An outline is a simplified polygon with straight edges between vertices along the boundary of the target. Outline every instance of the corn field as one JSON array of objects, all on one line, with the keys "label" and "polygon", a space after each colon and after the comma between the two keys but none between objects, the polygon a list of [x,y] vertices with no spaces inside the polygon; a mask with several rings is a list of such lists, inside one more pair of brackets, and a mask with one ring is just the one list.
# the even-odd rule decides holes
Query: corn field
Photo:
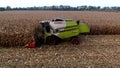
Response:
[{"label": "corn field", "polygon": [[66,18],[68,19],[79,20],[82,22],[84,22],[90,25],[91,29],[91,33],[89,34],[93,35],[97,34],[98,35],[103,34],[107,35],[105,34],[120,34],[120,30],[119,32],[120,26],[119,28],[120,24],[120,12],[105,12],[89,11],[3,11],[5,12],[0,12],[0,46],[10,47],[15,46],[22,46],[32,41],[32,38],[34,29],[39,22],[40,21],[48,19],[53,19],[57,17]]}]

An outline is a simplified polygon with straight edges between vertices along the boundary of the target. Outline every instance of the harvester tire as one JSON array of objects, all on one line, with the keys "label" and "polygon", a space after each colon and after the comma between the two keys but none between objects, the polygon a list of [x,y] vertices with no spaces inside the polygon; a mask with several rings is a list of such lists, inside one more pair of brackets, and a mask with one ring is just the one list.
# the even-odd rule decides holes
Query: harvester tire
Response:
[{"label": "harvester tire", "polygon": [[71,40],[72,44],[74,45],[78,45],[79,43],[79,39],[77,37],[73,37]]},{"label": "harvester tire", "polygon": [[49,36],[48,38],[47,36],[46,43],[49,45],[57,45],[59,41],[58,38],[57,38],[54,36]]}]

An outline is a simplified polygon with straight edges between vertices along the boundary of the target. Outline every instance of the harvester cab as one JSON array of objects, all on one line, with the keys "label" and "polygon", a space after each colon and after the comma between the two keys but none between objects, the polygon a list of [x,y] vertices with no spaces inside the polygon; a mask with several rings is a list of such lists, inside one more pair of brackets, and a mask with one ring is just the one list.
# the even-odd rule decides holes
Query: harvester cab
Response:
[{"label": "harvester cab", "polygon": [[43,29],[41,33],[45,36],[44,37],[43,40],[44,38],[44,43],[46,43],[50,45],[55,45],[59,43],[62,39],[65,39],[70,38],[73,44],[78,44],[79,42],[78,38],[77,38],[82,32],[82,34],[85,33],[89,33],[90,32],[90,28],[88,24],[82,23],[78,21],[74,21],[70,19],[67,19],[58,18],[51,20],[41,21],[40,24],[41,24]]}]

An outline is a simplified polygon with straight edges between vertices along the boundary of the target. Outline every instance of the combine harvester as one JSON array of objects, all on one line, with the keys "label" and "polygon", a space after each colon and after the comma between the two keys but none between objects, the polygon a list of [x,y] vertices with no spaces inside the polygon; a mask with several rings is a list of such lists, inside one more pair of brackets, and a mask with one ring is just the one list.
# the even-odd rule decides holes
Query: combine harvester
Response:
[{"label": "combine harvester", "polygon": [[[90,32],[90,28],[88,24],[83,23],[79,21],[74,21],[69,19],[65,19],[57,18],[53,20],[41,21],[40,24],[41,24],[43,29],[41,33],[45,36],[41,38],[45,41],[43,42],[46,43],[50,45],[57,45],[62,39],[66,39],[70,38],[72,43],[75,44],[79,44],[78,36],[81,34],[85,34]],[[41,41],[40,43],[42,43]]]},{"label": "combine harvester", "polygon": [[[88,24],[83,23],[79,21],[69,20],[71,19],[65,19],[57,18],[53,20],[51,20],[41,21],[40,23],[42,27],[42,30],[38,32],[41,34],[42,34],[42,35],[35,37],[36,43],[37,45],[41,45],[41,44],[45,43],[49,45],[56,45],[60,43],[62,41],[60,40],[66,39],[70,39],[71,43],[75,45],[78,45],[79,43],[78,35],[79,36],[81,34],[85,34],[90,32],[90,28]],[[33,44],[35,43],[31,44],[31,45],[35,45]]]}]

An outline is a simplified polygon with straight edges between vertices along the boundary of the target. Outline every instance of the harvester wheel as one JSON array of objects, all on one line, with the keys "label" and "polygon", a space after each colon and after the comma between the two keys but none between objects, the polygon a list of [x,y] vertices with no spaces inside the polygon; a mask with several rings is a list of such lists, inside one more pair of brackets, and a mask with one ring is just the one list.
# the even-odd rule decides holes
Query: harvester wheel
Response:
[{"label": "harvester wheel", "polygon": [[71,41],[73,45],[78,45],[79,43],[79,41],[77,37],[73,37],[71,40]]},{"label": "harvester wheel", "polygon": [[49,45],[57,45],[59,41],[57,40],[59,39],[53,36],[49,36],[48,38],[47,36],[46,43]]}]

